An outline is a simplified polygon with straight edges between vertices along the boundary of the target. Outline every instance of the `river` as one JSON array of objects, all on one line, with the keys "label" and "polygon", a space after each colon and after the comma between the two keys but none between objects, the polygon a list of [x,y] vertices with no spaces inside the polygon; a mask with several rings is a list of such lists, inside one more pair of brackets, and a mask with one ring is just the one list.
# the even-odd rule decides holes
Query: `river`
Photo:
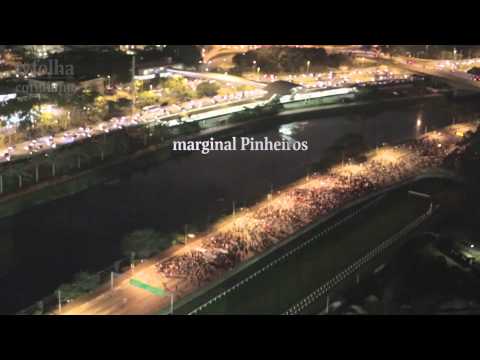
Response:
[{"label": "river", "polygon": [[381,105],[372,112],[352,111],[353,115],[321,118],[274,127],[267,131],[249,135],[259,139],[268,138],[273,141],[284,139],[308,141],[309,151],[302,152],[213,152],[208,155],[193,153],[123,175],[114,183],[95,187],[74,196],[36,207],[14,217],[0,220],[1,237],[0,256],[0,313],[15,313],[49,294],[61,284],[70,281],[75,273],[82,271],[99,271],[121,257],[121,238],[134,230],[152,228],[162,232],[183,231],[184,225],[196,223],[204,225],[223,215],[231,213],[234,200],[237,209],[253,202],[274,188],[278,188],[305,175],[310,164],[319,160],[334,143],[344,135],[354,133],[362,136],[368,146],[373,147],[377,144],[397,142],[417,136],[424,131],[442,127],[452,123],[474,119],[480,108],[472,102],[459,104],[443,101],[432,103],[428,102],[382,109]]}]

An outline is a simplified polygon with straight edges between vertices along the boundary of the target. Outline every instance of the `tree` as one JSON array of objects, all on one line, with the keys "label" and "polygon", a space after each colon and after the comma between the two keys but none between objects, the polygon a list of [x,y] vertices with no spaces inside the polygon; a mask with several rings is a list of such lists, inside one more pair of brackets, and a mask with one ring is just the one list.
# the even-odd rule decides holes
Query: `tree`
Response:
[{"label": "tree", "polygon": [[179,77],[170,77],[164,84],[164,88],[166,93],[174,97],[180,101],[186,101],[190,100],[194,97],[194,93],[190,86],[185,78]]},{"label": "tree", "polygon": [[81,272],[77,274],[76,274],[74,278],[74,284],[82,291],[86,293],[87,293],[97,288],[100,283],[100,278],[99,274],[91,274],[87,272]]},{"label": "tree", "polygon": [[0,116],[9,116],[16,113],[21,117],[26,117],[30,115],[30,113],[34,106],[40,104],[40,100],[32,99],[30,100],[14,100],[0,106]]},{"label": "tree", "polygon": [[480,76],[480,67],[474,67],[467,71],[468,75],[469,74],[477,76]]},{"label": "tree", "polygon": [[239,54],[235,55],[232,59],[233,64],[241,71],[246,71],[249,69],[253,69],[254,67],[254,62],[257,62],[257,58],[256,53],[252,51],[248,51],[247,53],[243,54]]},{"label": "tree", "polygon": [[122,251],[125,256],[129,256],[133,253],[135,253],[136,257],[143,258],[148,258],[158,251],[164,250],[166,248],[170,245],[169,239],[152,229],[144,229],[135,231],[125,237],[122,242]]},{"label": "tree", "polygon": [[60,123],[60,116],[57,116],[50,112],[41,112],[38,117],[35,125],[38,129],[40,132],[40,136],[46,135],[46,133],[57,132],[59,131]]},{"label": "tree", "polygon": [[110,117],[123,116],[127,115],[131,109],[132,103],[132,101],[126,98],[121,98],[116,101],[108,101],[108,113]]},{"label": "tree", "polygon": [[100,278],[99,274],[91,274],[87,272],[80,272],[74,276],[73,282],[68,284],[64,284],[59,287],[57,291],[60,291],[62,299],[70,300],[90,292],[96,289],[100,284]]},{"label": "tree", "polygon": [[81,112],[87,113],[95,108],[95,103],[96,99],[99,95],[98,91],[87,89],[82,89],[77,92],[72,98],[70,104]]},{"label": "tree", "polygon": [[254,71],[258,66],[263,72],[272,73],[278,73],[285,72],[289,73],[302,72],[306,71],[308,61],[310,70],[323,70],[328,67],[337,67],[349,63],[349,57],[342,55],[328,55],[324,48],[303,48],[277,47],[265,48],[249,51],[244,54],[238,54],[233,57],[233,62],[235,65],[235,71],[239,72]]},{"label": "tree", "polygon": [[196,89],[197,97],[201,98],[204,97],[212,97],[218,94],[220,87],[217,83],[213,82],[203,82],[198,85]]},{"label": "tree", "polygon": [[136,103],[139,108],[141,108],[159,103],[160,99],[160,97],[152,91],[142,91],[144,92],[140,92],[137,96]]},{"label": "tree", "polygon": [[[18,125],[17,132],[13,136],[9,136],[9,141],[18,134],[18,138],[24,139],[32,135],[33,115],[33,111],[36,106],[41,102],[35,99],[30,100],[23,101],[21,100],[15,100],[11,101],[6,104],[0,106],[0,117],[3,116],[8,120],[13,116],[15,117]],[[5,120],[5,125],[7,123]]]}]

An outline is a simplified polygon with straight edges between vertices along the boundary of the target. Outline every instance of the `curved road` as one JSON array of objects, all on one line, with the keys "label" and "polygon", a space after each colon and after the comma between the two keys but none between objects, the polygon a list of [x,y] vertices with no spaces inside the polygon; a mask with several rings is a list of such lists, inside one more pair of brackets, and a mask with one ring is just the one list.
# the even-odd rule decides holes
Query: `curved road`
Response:
[{"label": "curved road", "polygon": [[174,74],[180,75],[189,78],[195,78],[200,79],[213,80],[223,82],[233,83],[235,84],[253,86],[261,89],[266,88],[267,84],[259,82],[249,80],[236,76],[226,74],[214,73],[197,72],[180,70],[171,68],[167,68],[167,72]]}]

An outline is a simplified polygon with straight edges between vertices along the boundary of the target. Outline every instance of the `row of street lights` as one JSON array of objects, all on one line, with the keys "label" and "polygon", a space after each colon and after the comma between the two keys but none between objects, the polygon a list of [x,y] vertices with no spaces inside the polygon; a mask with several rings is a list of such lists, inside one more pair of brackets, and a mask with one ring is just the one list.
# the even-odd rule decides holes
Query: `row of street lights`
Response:
[{"label": "row of street lights", "polygon": [[[307,67],[307,69],[306,73],[309,73],[311,62],[309,59],[306,63]],[[259,65],[256,69],[257,75],[260,73],[261,69],[261,68]],[[255,59],[252,64],[253,64],[254,68],[257,63]]]}]

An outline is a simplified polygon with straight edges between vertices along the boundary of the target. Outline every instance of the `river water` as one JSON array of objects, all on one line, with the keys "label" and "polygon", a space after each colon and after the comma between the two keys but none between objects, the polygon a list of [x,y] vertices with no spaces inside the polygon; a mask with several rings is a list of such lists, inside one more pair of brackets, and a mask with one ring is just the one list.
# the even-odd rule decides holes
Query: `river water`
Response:
[{"label": "river water", "polygon": [[308,141],[309,151],[302,152],[213,152],[206,156],[194,153],[121,176],[118,182],[89,189],[74,196],[36,207],[14,217],[0,220],[1,237],[0,256],[0,313],[13,313],[28,306],[54,290],[62,283],[70,281],[73,275],[80,271],[96,271],[106,268],[114,261],[122,257],[120,244],[123,237],[134,230],[152,228],[162,232],[178,231],[182,233],[185,224],[206,224],[223,215],[231,213],[234,200],[237,209],[253,202],[274,188],[279,188],[305,175],[310,164],[319,160],[339,138],[352,133],[361,135],[368,146],[373,147],[377,144],[397,142],[414,137],[424,131],[442,127],[457,121],[473,120],[480,107],[472,103],[453,103],[445,101],[441,103],[421,102],[413,105],[384,108],[380,106],[373,111],[352,111],[352,115],[321,118],[274,127],[267,131],[249,135],[261,140],[266,136],[273,141],[289,139]]}]

